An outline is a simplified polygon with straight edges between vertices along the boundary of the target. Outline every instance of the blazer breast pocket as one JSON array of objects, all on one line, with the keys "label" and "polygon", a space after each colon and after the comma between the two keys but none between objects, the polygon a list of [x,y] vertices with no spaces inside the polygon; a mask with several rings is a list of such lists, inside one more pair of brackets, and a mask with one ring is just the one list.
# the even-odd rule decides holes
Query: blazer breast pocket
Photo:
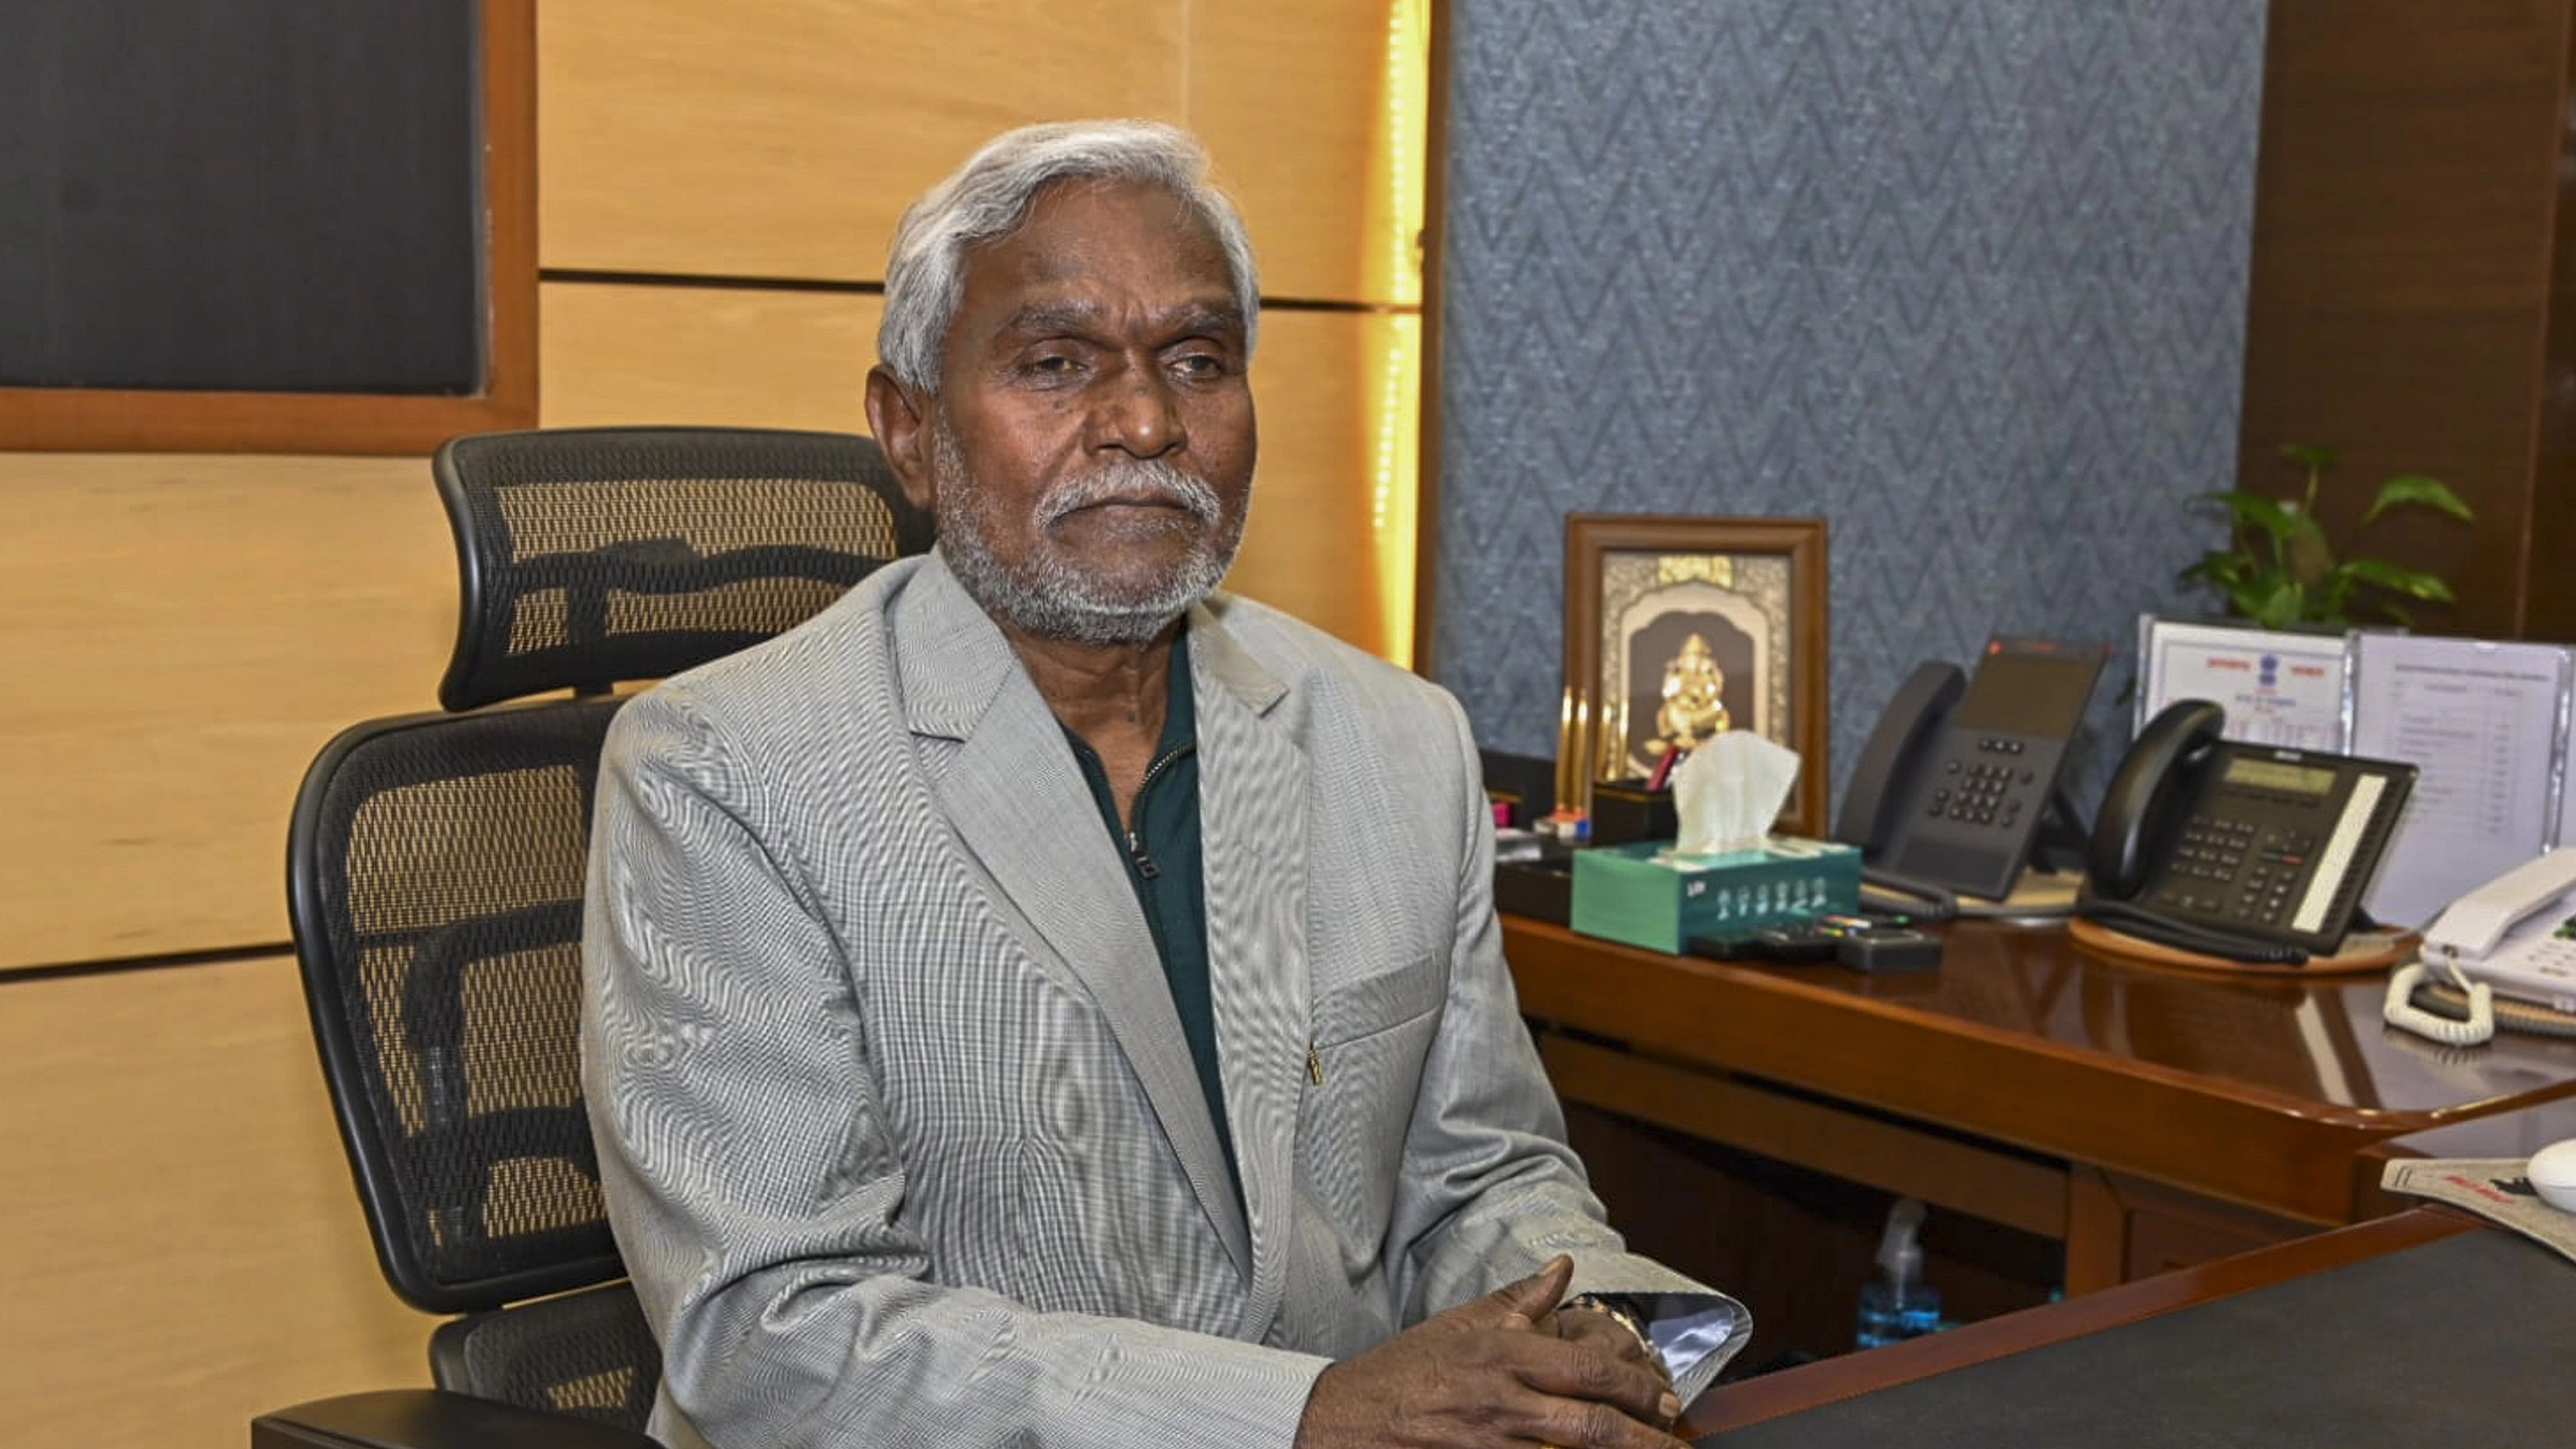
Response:
[{"label": "blazer breast pocket", "polygon": [[1309,1202],[1331,1222],[1345,1251],[1343,1267],[1357,1281],[1384,1240],[1403,1172],[1402,1149],[1446,996],[1446,958],[1432,956],[1394,972],[1374,974],[1316,991],[1312,1015],[1313,1047],[1299,1115],[1299,1154]]},{"label": "blazer breast pocket", "polygon": [[1445,1000],[1448,985],[1445,959],[1427,958],[1397,970],[1372,974],[1336,984],[1318,986],[1312,1006],[1312,1039],[1318,1050],[1351,1043],[1419,1020],[1438,1010]]}]

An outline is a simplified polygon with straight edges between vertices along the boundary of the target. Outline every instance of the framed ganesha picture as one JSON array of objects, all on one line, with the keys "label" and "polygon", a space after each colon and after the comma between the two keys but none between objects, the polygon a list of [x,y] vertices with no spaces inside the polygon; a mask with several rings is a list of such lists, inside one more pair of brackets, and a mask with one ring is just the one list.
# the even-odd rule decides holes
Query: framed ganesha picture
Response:
[{"label": "framed ganesha picture", "polygon": [[1561,767],[1584,798],[1593,782],[1649,779],[1670,752],[1690,749],[1725,730],[1747,730],[1799,752],[1799,778],[1778,827],[1789,834],[1815,836],[1826,830],[1828,766],[1826,751],[1827,530],[1824,520],[1577,514],[1566,518],[1565,717]]}]

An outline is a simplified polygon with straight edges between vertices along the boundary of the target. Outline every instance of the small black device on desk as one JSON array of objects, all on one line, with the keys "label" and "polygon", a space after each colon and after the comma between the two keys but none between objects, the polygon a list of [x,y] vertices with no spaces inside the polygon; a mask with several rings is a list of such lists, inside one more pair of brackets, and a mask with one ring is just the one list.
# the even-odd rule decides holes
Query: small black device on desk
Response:
[{"label": "small black device on desk", "polygon": [[2059,789],[2060,772],[2108,651],[2098,645],[1998,636],[1989,640],[1973,681],[1947,663],[1922,664],[1900,688],[1863,750],[1835,824],[1834,839],[1862,848],[1867,880],[1935,898],[1945,891],[1998,899],[2010,894],[2052,816],[2068,836],[2070,850],[2081,847],[2082,829]]},{"label": "small black device on desk", "polygon": [[1940,938],[1902,923],[1865,917],[1827,915],[1810,922],[1766,928],[1741,941],[1699,936],[1690,941],[1691,953],[1716,959],[1749,959],[1791,963],[1835,962],[1855,970],[1876,973],[1929,969],[1940,964],[1942,949]]},{"label": "small black device on desk", "polygon": [[2088,877],[2078,912],[2143,940],[2232,959],[2287,964],[2338,951],[2419,772],[2410,764],[2226,741],[2224,708],[2209,701],[2182,701],[2168,707],[2144,728],[2114,775],[2088,854]]},{"label": "small black device on desk", "polygon": [[1494,872],[1494,897],[1497,910],[1562,925],[1570,922],[1573,882],[1573,850],[1558,842],[1548,839],[1523,858],[1498,860]]},{"label": "small black device on desk", "polygon": [[[1497,909],[1562,925],[1570,918],[1572,882],[1571,850],[1554,839],[1521,840],[1508,846],[1499,835],[1493,887]],[[1517,833],[1547,817],[1554,807],[1554,760],[1486,749],[1479,752],[1489,802],[1495,807],[1498,832]]]}]

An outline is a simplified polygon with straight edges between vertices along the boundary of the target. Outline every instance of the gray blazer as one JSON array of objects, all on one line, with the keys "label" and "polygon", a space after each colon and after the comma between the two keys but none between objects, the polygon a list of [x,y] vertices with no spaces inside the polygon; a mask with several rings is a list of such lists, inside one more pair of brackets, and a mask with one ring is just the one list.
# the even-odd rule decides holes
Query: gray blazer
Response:
[{"label": "gray blazer", "polygon": [[738,1446],[1288,1444],[1320,1368],[1571,1251],[1579,1290],[1657,1294],[1685,1397],[1705,1384],[1746,1333],[1736,1304],[1623,1249],[1562,1139],[1562,1116],[1517,1013],[1490,899],[1491,836],[1464,714],[1437,688],[1262,606],[1220,595],[1190,614],[1212,987],[1226,1108],[1244,1189],[1238,1202],[1142,913],[1057,723],[999,632],[936,555],[890,565],[799,630],[667,682],[624,708],[609,738],[600,780],[585,946],[584,1073],[612,1222],[666,1363],[654,1430],[669,1442]]}]

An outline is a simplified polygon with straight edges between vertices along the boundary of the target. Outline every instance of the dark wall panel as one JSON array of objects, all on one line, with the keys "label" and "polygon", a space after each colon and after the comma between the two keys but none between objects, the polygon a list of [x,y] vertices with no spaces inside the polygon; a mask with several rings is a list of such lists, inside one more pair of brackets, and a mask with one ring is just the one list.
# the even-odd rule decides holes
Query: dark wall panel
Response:
[{"label": "dark wall panel", "polygon": [[[2344,452],[2319,511],[2331,535],[2362,552],[2441,572],[2458,590],[2457,608],[2416,610],[2420,625],[2445,632],[2576,640],[2576,592],[2557,556],[2576,494],[2576,158],[2568,124],[2576,8],[2569,0],[2276,0],[2271,26],[2249,313],[2241,475],[2246,487],[2286,495],[2299,481],[2276,453],[2279,443],[2330,443]],[[2474,526],[2420,514],[2388,516],[2363,535],[2355,531],[2380,478],[2413,471],[2448,481],[2478,513]]]},{"label": "dark wall panel", "polygon": [[478,29],[473,0],[348,4],[292,0],[12,0],[0,8],[0,386],[470,394],[483,386],[476,68]]}]

